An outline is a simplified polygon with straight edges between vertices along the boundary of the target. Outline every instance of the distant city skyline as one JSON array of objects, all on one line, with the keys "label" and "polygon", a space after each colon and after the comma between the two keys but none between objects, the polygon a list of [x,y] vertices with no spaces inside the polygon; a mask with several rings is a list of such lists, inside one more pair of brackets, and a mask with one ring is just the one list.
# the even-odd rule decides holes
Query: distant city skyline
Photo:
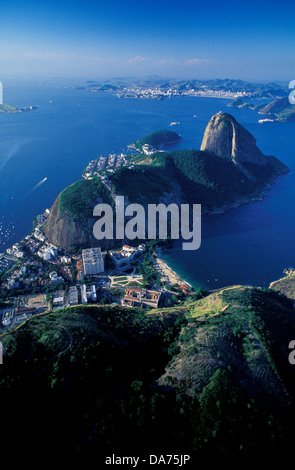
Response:
[{"label": "distant city skyline", "polygon": [[92,0],[59,2],[55,0],[43,2],[13,0],[0,7],[2,21],[0,35],[0,79],[11,76],[30,77],[94,78],[101,79],[111,77],[144,77],[155,74],[166,78],[240,78],[246,80],[280,80],[289,81],[295,78],[295,30],[294,25],[295,3],[290,1],[272,2],[218,2],[214,0],[208,3],[191,0],[175,1],[161,0],[142,3],[134,0],[101,2]]}]

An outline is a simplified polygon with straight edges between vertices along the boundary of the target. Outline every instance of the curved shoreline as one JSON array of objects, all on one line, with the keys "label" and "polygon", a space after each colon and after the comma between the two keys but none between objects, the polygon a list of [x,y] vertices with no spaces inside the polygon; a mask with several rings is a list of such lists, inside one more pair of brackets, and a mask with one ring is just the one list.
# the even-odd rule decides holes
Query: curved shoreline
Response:
[{"label": "curved shoreline", "polygon": [[167,277],[169,279],[169,283],[172,285],[176,284],[180,285],[184,284],[190,286],[188,287],[192,287],[192,285],[188,282],[175,271],[169,265],[165,260],[162,255],[161,249],[159,249],[158,252],[156,259],[156,263],[159,267],[164,275],[163,277]]}]

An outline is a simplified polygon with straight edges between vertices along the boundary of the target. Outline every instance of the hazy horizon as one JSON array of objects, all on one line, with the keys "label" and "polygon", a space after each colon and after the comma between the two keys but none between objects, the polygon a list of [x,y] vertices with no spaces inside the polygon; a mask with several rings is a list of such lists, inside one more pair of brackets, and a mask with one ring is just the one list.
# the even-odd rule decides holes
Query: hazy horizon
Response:
[{"label": "hazy horizon", "polygon": [[255,2],[251,0],[243,4],[230,1],[224,4],[214,0],[207,4],[193,0],[173,1],[164,0],[160,1],[152,0],[146,5],[133,0],[101,2],[92,0],[37,2],[33,0],[23,3],[19,0],[12,0],[0,8],[2,18],[0,36],[0,76],[2,80],[11,77],[97,79],[107,79],[113,77],[127,78],[132,77],[140,79],[153,75],[174,79],[192,79],[229,78],[256,81],[289,81],[295,78],[294,56],[295,44],[295,29],[293,23],[295,3],[284,0],[275,5],[268,2]]}]

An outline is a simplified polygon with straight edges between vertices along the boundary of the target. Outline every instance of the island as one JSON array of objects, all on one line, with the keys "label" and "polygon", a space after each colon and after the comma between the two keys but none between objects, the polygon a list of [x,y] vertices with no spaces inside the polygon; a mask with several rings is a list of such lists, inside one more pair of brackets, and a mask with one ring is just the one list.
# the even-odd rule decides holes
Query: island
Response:
[{"label": "island", "polygon": [[166,146],[172,145],[181,142],[181,136],[175,132],[170,130],[159,130],[153,132],[142,138],[137,140],[137,141],[129,146],[130,148],[134,148],[140,151],[150,150],[149,151],[162,149]]},{"label": "island", "polygon": [[38,108],[37,106],[31,106],[19,108],[10,105],[4,104],[0,104],[0,114],[11,114],[23,112],[28,112],[34,110]]},{"label": "island", "polygon": [[247,102],[246,103],[242,97],[239,97],[237,98],[227,105],[228,107],[239,108],[250,109],[257,110],[263,107],[263,105],[255,105],[251,103]]}]

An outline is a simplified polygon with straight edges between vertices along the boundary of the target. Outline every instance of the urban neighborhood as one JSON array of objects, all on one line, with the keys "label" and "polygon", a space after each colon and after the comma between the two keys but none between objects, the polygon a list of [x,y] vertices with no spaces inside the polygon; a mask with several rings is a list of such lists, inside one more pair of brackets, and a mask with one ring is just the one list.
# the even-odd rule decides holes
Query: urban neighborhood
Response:
[{"label": "urban neighborhood", "polygon": [[80,304],[86,305],[95,303],[117,305],[129,307],[154,308],[170,305],[178,299],[193,293],[191,286],[180,278],[165,262],[160,256],[161,249],[149,242],[135,246],[123,245],[115,249],[102,251],[100,247],[91,247],[67,252],[49,243],[41,228],[51,211],[47,208],[44,213],[35,218],[33,231],[21,241],[13,245],[0,255],[1,293],[2,302],[0,306],[0,329],[6,329],[22,323],[37,314]]}]

